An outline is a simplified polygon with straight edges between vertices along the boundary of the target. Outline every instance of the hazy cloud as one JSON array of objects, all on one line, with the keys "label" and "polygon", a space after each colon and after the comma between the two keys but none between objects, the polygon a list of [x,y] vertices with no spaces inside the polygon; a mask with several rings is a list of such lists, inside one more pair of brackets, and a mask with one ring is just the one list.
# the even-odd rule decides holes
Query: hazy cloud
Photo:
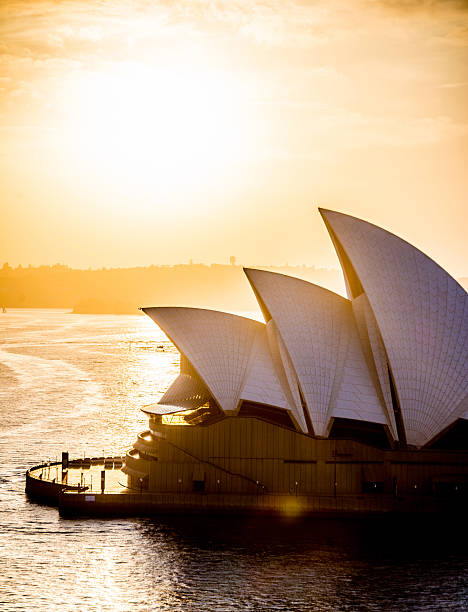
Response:
[{"label": "hazy cloud", "polygon": [[[257,248],[268,232],[257,230],[275,215],[278,221],[272,252],[302,240],[303,250],[296,251],[298,260],[320,255],[320,233],[295,219],[309,219],[311,198],[342,208],[385,225],[385,219],[369,215],[379,201],[381,212],[420,230],[422,217],[439,228],[450,222],[457,228],[446,226],[447,246],[451,253],[456,232],[461,261],[466,262],[466,222],[468,110],[468,1],[402,0],[186,0],[155,2],[148,0],[17,0],[0,2],[0,187],[2,206],[12,220],[3,240],[18,261],[30,258],[23,244],[34,244],[34,231],[45,221],[63,235],[71,228],[66,206],[84,217],[80,237],[90,259],[114,258],[124,243],[133,251],[145,244],[152,254],[155,227],[163,227],[159,247],[175,256],[183,249],[188,259],[203,248],[209,260],[214,250],[238,248],[240,235],[244,248]],[[92,251],[88,236],[98,209],[110,219],[121,216],[123,240]],[[217,226],[211,235],[196,224],[201,216]],[[134,227],[137,244],[129,237],[129,218],[141,214]],[[24,210],[18,210],[17,186],[22,185]],[[180,218],[187,219],[187,233],[180,236]],[[284,239],[285,226],[290,228],[293,241]],[[245,216],[257,216],[246,228]],[[143,241],[140,233],[148,228],[149,236]]]},{"label": "hazy cloud", "polygon": [[449,10],[468,10],[468,0],[379,0],[381,5],[387,8],[402,11],[419,11]]}]

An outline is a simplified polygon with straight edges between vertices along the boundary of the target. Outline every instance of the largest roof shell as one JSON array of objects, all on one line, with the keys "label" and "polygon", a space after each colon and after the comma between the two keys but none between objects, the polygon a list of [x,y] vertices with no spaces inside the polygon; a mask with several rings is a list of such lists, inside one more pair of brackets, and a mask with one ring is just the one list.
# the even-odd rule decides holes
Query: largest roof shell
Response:
[{"label": "largest roof shell", "polygon": [[396,390],[397,398],[402,414],[408,443],[419,446],[424,445],[465,413],[468,392],[468,295],[460,285],[436,263],[416,248],[393,234],[367,222],[345,214],[320,209],[342,264],[350,298],[356,298],[364,291],[367,295],[383,340]]}]

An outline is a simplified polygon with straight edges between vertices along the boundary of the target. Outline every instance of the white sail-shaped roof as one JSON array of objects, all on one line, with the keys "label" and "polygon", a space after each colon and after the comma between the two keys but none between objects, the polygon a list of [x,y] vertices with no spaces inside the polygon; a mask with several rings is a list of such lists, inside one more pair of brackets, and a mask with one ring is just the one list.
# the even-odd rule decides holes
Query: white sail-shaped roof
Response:
[{"label": "white sail-shaped roof", "polygon": [[257,333],[252,351],[247,373],[240,398],[244,400],[281,408],[289,411],[297,427],[307,433],[307,429],[301,407],[296,406],[289,395],[284,383],[278,375],[271,353],[265,325],[262,325],[262,329]]},{"label": "white sail-shaped roof", "polygon": [[340,364],[339,373],[334,386],[334,396],[331,402],[329,416],[380,423],[389,427],[392,437],[396,439],[396,430],[389,421],[387,413],[383,408],[374,383],[370,374],[355,325],[350,321],[347,350],[344,363]]},{"label": "white sail-shaped roof", "polygon": [[247,372],[248,365],[256,334],[262,329],[262,324],[253,320],[221,312],[194,308],[164,307],[143,309],[161,328],[190,362],[222,410],[229,412],[236,411]]},{"label": "white sail-shaped roof", "polygon": [[170,386],[158,403],[164,405],[183,407],[187,409],[195,409],[204,404],[210,399],[210,393],[204,384],[198,379],[187,374],[181,373]]},{"label": "white sail-shaped roof", "polygon": [[242,390],[240,395],[242,399],[283,408],[289,407],[284,393],[279,382],[275,376],[272,376],[273,372],[272,361],[267,342],[266,333],[264,332],[257,334],[251,356],[247,373]]},{"label": "white sail-shaped roof", "polygon": [[[295,278],[271,272],[251,269],[245,269],[246,274],[254,289],[266,318],[272,317],[292,364],[316,435],[326,436],[333,416],[355,419],[367,420],[388,425],[388,420],[384,411],[365,361],[352,313],[351,302],[334,293],[305,281]],[[283,356],[283,363],[288,359]]]},{"label": "white sail-shaped roof", "polygon": [[283,341],[273,320],[269,320],[266,326],[266,333],[269,347],[276,375],[282,387],[297,421],[302,431],[307,432],[309,431],[305,418],[304,410],[302,404],[297,381],[297,377]]},{"label": "white sail-shaped roof", "polygon": [[385,348],[394,382],[398,402],[400,406],[408,443],[419,446],[426,443],[461,416],[468,392],[468,295],[460,285],[437,264],[416,248],[394,235],[374,225],[348,215],[327,210],[321,210],[343,267],[349,296],[355,298],[365,291],[375,317]]},{"label": "white sail-shaped roof", "polygon": [[394,439],[398,439],[398,435],[390,386],[388,364],[384,346],[371,308],[369,304],[367,296],[363,293],[352,301],[352,308],[358,331],[361,345],[363,349],[369,371],[381,398],[381,402],[385,409],[388,423]]},{"label": "white sail-shaped roof", "polygon": [[289,411],[295,424],[302,430],[307,431],[302,414],[287,396],[287,390],[278,378],[270,351],[265,324],[246,318],[222,312],[192,308],[143,308],[145,312],[159,325],[181,352],[181,373],[161,399],[160,404],[173,404],[188,408],[194,408],[203,404],[212,396],[224,412],[234,413],[242,400],[275,406]]}]

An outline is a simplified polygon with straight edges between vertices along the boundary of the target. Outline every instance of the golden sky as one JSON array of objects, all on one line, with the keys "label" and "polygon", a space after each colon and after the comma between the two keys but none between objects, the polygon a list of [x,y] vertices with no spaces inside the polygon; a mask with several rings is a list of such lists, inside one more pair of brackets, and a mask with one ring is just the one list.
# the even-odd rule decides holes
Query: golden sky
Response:
[{"label": "golden sky", "polygon": [[66,263],[75,267],[126,266],[194,261],[227,263],[231,254],[244,264],[304,263],[338,268],[338,262],[316,206],[322,206],[353,214],[385,227],[421,248],[455,276],[468,275],[468,2],[457,1],[285,0],[256,2],[240,0],[156,2],[144,1],[1,1],[0,8],[0,259],[13,265]]}]

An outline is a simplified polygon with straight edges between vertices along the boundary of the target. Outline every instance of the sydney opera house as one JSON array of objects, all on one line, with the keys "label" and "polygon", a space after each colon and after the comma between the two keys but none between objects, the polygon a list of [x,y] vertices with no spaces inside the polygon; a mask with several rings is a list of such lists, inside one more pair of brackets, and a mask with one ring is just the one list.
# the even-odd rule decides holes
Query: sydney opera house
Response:
[{"label": "sydney opera house", "polygon": [[142,308],[161,327],[180,352],[180,373],[158,403],[144,408],[149,418],[149,429],[141,433],[126,457],[123,469],[128,476],[128,487],[188,496],[201,493],[231,505],[285,504],[291,496],[312,511],[338,498],[343,506],[359,510],[363,504],[384,508],[400,499],[421,501],[444,496],[467,498],[468,483],[468,294],[452,277],[421,251],[389,232],[352,216],[321,209],[321,214],[338,255],[346,283],[348,299],[306,281],[268,271],[244,269],[263,315],[265,323],[230,314],[193,308],[166,307]]}]

